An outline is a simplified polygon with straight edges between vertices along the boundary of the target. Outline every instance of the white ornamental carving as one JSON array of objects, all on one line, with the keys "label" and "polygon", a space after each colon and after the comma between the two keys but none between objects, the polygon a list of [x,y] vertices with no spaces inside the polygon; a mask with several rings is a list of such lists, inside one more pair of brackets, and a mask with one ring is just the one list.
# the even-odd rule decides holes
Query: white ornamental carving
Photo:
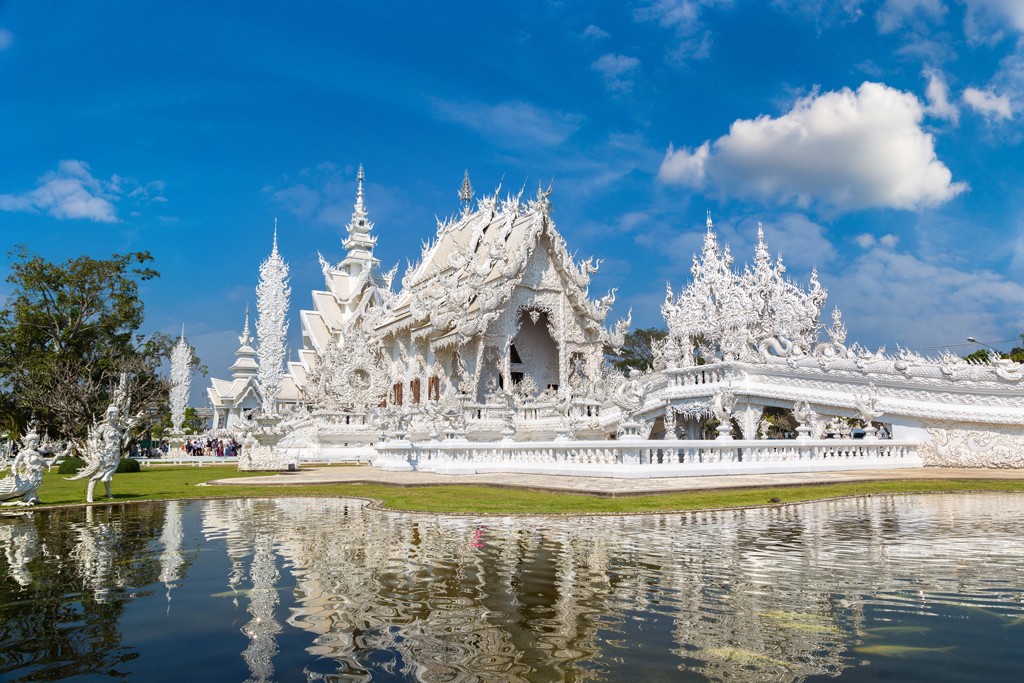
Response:
[{"label": "white ornamental carving", "polygon": [[277,398],[280,392],[286,356],[285,345],[289,323],[287,318],[291,291],[288,281],[289,268],[278,252],[276,220],[272,253],[260,266],[260,280],[256,290],[258,318],[256,324],[259,345],[257,351],[259,365],[258,374],[259,382],[263,395],[263,413],[270,415],[277,414]]},{"label": "white ornamental carving", "polygon": [[172,433],[181,434],[187,406],[192,375],[192,350],[184,335],[184,324],[181,335],[172,353],[171,358],[169,400],[172,424]]}]

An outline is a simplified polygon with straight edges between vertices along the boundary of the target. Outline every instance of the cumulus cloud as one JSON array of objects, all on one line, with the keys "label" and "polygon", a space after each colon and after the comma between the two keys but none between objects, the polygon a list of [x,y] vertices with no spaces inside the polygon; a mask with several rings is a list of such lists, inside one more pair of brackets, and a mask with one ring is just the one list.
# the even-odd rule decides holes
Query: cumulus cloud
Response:
[{"label": "cumulus cloud", "polygon": [[0,195],[0,210],[47,214],[58,219],[85,219],[97,222],[114,223],[119,221],[114,203],[123,191],[121,187],[122,179],[115,175],[109,182],[92,177],[88,163],[77,160],[61,160],[56,171],[51,171],[38,178],[36,189],[24,193]]},{"label": "cumulus cloud", "polygon": [[5,50],[12,45],[13,41],[13,37],[12,33],[8,30],[0,26],[0,52]]},{"label": "cumulus cloud", "polygon": [[946,202],[969,188],[965,182],[953,183],[951,171],[936,157],[933,137],[920,128],[925,109],[914,95],[881,84],[866,82],[855,92],[847,88],[836,92],[814,93],[797,101],[790,112],[776,119],[766,115],[753,120],[736,120],[727,134],[694,150],[669,148],[658,175],[663,182],[697,188],[699,179],[711,192],[805,207],[815,204],[824,209],[843,211],[871,208],[917,209]]},{"label": "cumulus cloud", "polygon": [[521,148],[535,145],[556,146],[562,143],[580,128],[585,120],[584,115],[544,109],[523,101],[511,101],[493,105],[475,102],[453,102],[434,98],[433,102],[435,113],[441,119],[467,127],[498,145],[509,148]]},{"label": "cumulus cloud", "polygon": [[591,64],[592,69],[601,73],[609,90],[628,92],[632,90],[633,80],[624,77],[636,70],[640,63],[639,59],[631,57],[609,53],[602,56]]},{"label": "cumulus cloud", "polygon": [[958,123],[959,117],[959,108],[949,101],[949,89],[941,73],[935,70],[925,70],[924,74],[928,79],[928,84],[926,90],[926,97],[929,104],[924,110],[929,114],[935,117],[951,121],[954,125]]},{"label": "cumulus cloud", "polygon": [[591,24],[584,29],[582,33],[583,37],[594,39],[599,39],[608,37],[609,33],[599,28],[598,26]]},{"label": "cumulus cloud", "polygon": [[1005,95],[997,95],[991,90],[984,91],[971,87],[964,89],[962,97],[965,103],[978,113],[991,120],[997,119],[1010,120],[1013,116],[1011,104],[1009,97]]},{"label": "cumulus cloud", "polygon": [[685,147],[676,150],[670,142],[668,151],[659,171],[659,179],[665,182],[695,189],[703,189],[707,177],[706,168],[710,152],[710,141],[707,141],[695,150]]},{"label": "cumulus cloud", "polygon": [[918,17],[922,17],[938,22],[942,21],[947,11],[946,5],[940,0],[886,0],[882,7],[876,12],[876,20],[879,32],[885,34],[892,33],[898,30]]}]

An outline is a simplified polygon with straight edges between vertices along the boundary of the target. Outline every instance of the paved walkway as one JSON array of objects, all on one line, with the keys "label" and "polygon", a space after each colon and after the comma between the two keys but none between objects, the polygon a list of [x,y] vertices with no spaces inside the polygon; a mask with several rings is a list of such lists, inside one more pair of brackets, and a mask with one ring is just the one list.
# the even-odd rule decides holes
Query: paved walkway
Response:
[{"label": "paved walkway", "polygon": [[637,479],[622,479],[526,474],[498,474],[444,475],[427,472],[386,472],[370,466],[345,466],[341,467],[307,467],[295,472],[248,478],[212,480],[209,485],[280,486],[343,484],[375,484],[399,487],[465,485],[614,497],[729,489],[771,488],[815,484],[832,484],[871,481],[907,481],[964,479],[987,480],[1024,480],[1024,470],[931,468],[810,473],[764,474]]}]

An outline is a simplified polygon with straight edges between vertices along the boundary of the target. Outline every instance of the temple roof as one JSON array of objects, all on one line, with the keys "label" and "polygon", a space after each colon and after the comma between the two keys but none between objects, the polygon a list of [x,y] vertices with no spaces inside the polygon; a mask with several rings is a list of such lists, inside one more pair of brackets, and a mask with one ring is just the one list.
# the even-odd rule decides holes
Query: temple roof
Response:
[{"label": "temple roof", "polygon": [[521,196],[499,200],[497,194],[482,198],[474,211],[467,207],[458,218],[439,223],[436,237],[424,246],[419,262],[409,268],[402,280],[402,290],[385,301],[384,309],[374,319],[376,329],[382,333],[427,325],[433,327],[429,334],[457,341],[484,331],[491,320],[498,316],[516,286],[521,283],[531,256],[544,238],[551,261],[561,276],[560,288],[564,290],[577,313],[595,327],[604,320],[613,297],[597,302],[590,302],[587,292],[591,274],[598,269],[590,261],[577,265],[570,255],[550,216],[549,192],[539,191],[536,199],[521,204]]}]

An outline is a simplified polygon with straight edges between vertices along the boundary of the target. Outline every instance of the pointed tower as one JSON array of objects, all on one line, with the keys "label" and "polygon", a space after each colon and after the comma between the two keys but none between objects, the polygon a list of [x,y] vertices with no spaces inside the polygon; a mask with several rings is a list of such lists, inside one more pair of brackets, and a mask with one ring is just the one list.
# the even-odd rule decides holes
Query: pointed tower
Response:
[{"label": "pointed tower", "polygon": [[373,249],[376,243],[376,237],[370,234],[374,226],[368,218],[368,214],[364,202],[364,194],[363,190],[364,174],[363,168],[360,164],[357,178],[358,182],[357,197],[351,221],[347,226],[348,237],[343,241],[343,246],[348,252],[346,257],[340,265],[351,276],[357,276],[369,265],[375,268],[380,262],[373,257]]},{"label": "pointed tower", "polygon": [[463,205],[463,216],[468,215],[471,211],[471,206],[474,195],[474,191],[468,175],[468,168],[465,172],[464,180],[460,188],[459,197]]},{"label": "pointed tower", "polygon": [[255,377],[258,372],[258,366],[255,359],[257,354],[251,345],[253,340],[250,334],[249,321],[250,310],[247,303],[246,310],[245,324],[242,334],[239,338],[240,347],[235,353],[237,359],[233,365],[228,369],[232,371],[233,378],[238,379],[245,379],[251,377]]}]

